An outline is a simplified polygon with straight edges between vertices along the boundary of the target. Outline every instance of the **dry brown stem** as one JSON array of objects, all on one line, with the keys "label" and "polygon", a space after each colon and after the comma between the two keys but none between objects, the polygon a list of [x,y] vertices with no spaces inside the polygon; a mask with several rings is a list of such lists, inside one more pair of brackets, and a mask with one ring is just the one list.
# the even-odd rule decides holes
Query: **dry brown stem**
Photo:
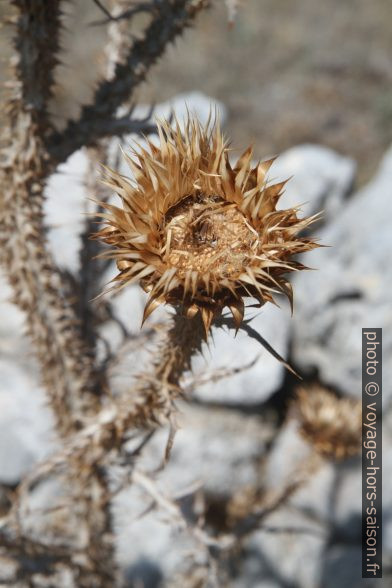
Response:
[{"label": "dry brown stem", "polygon": [[[196,347],[179,341],[174,353],[161,354],[161,361],[154,365],[154,382],[145,381],[113,409],[106,387],[106,365],[97,365],[95,350],[97,334],[88,296],[96,291],[99,276],[97,270],[86,274],[89,252],[85,253],[79,278],[73,280],[57,267],[47,245],[43,211],[45,182],[60,161],[82,146],[95,144],[100,137],[138,130],[149,131],[153,128],[148,121],[131,121],[130,116],[116,117],[117,108],[130,98],[138,83],[144,79],[148,69],[163,52],[166,46],[188,26],[199,11],[209,3],[205,0],[168,0],[160,4],[142,40],[113,56],[104,79],[98,87],[93,104],[85,107],[79,121],[69,123],[63,134],[54,132],[48,112],[48,102],[52,95],[53,72],[58,60],[61,19],[61,2],[15,0],[12,21],[15,27],[14,79],[8,85],[10,93],[5,109],[6,121],[2,136],[0,175],[2,190],[0,196],[0,236],[1,256],[14,292],[13,300],[25,312],[29,333],[34,343],[50,405],[55,415],[57,432],[63,437],[65,461],[53,459],[46,473],[50,472],[53,463],[67,466],[66,479],[72,480],[76,511],[80,512],[82,526],[86,529],[87,543],[82,551],[60,543],[55,546],[24,535],[18,524],[21,498],[32,489],[31,480],[39,481],[43,469],[39,468],[18,488],[9,517],[0,522],[0,547],[16,564],[15,577],[21,586],[62,586],[66,581],[85,588],[114,586],[118,585],[106,463],[119,459],[128,426],[145,425],[148,420],[158,422],[163,414],[169,416],[173,398],[178,392],[178,377],[189,367],[190,357]],[[180,340],[179,327],[170,330]],[[86,297],[74,300],[83,289]],[[102,408],[104,399],[111,408]],[[82,314],[86,318],[87,324],[81,324]],[[160,392],[163,380],[165,392]]]},{"label": "dry brown stem", "polygon": [[152,127],[148,120],[132,121],[130,117],[116,118],[117,109],[126,101],[130,100],[136,88],[145,78],[150,68],[162,54],[169,43],[173,42],[189,26],[200,11],[209,6],[209,0],[164,0],[154,5],[152,20],[142,38],[135,41],[129,51],[124,62],[117,62],[113,79],[101,81],[95,93],[93,103],[83,107],[80,117],[77,121],[70,121],[63,132],[54,132],[48,139],[47,144],[48,150],[53,160],[58,163],[64,161],[71,154],[82,146],[92,146],[100,139],[114,134],[119,135],[127,133],[149,133]]},{"label": "dry brown stem", "polygon": [[98,389],[91,357],[81,343],[78,328],[70,302],[70,295],[47,247],[43,219],[43,193],[47,169],[48,156],[42,141],[48,125],[46,107],[51,93],[52,71],[57,59],[49,54],[58,46],[59,24],[59,3],[55,2],[48,11],[42,3],[15,2],[17,9],[15,45],[18,57],[11,97],[8,104],[0,171],[2,190],[1,234],[0,239],[3,259],[14,291],[14,302],[26,313],[29,332],[35,343],[37,352],[42,368],[42,374],[58,423],[58,431],[63,434],[70,430],[80,428],[82,415],[96,409]]}]

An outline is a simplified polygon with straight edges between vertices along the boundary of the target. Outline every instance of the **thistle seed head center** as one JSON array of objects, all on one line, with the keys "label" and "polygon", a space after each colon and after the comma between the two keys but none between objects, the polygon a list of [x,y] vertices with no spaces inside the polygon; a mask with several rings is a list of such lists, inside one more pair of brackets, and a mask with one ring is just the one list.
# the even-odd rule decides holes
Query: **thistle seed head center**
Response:
[{"label": "thistle seed head center", "polygon": [[199,195],[186,197],[168,211],[165,217],[165,259],[173,267],[177,268],[177,274],[181,276],[190,270],[203,274],[210,272],[216,277],[234,277],[242,272],[247,263],[257,252],[259,241],[258,233],[253,229],[245,215],[236,206],[215,195]]}]

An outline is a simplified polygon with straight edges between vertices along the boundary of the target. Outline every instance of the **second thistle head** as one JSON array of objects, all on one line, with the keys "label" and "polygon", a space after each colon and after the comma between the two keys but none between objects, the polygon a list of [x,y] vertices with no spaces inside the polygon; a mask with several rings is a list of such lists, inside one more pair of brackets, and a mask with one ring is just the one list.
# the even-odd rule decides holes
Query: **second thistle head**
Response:
[{"label": "second thistle head", "polygon": [[252,165],[252,148],[247,149],[232,166],[229,160],[228,146],[216,122],[203,126],[189,115],[182,132],[177,122],[173,129],[167,121],[158,122],[159,147],[147,140],[147,148],[140,147],[127,159],[134,176],[132,181],[109,169],[106,182],[121,198],[121,207],[104,204],[104,226],[95,236],[113,247],[109,253],[116,261],[119,272],[115,279],[115,289],[138,281],[149,296],[144,312],[144,321],[158,305],[165,303],[181,308],[187,317],[192,317],[200,312],[207,334],[214,319],[227,307],[231,311],[237,328],[244,317],[244,298],[251,297],[260,305],[274,301],[274,295],[284,292],[292,304],[292,288],[285,274],[305,267],[292,258],[297,254],[317,247],[317,243],[300,234],[316,217],[298,218],[298,208],[276,210],[285,182],[269,185],[267,173],[274,159]]}]

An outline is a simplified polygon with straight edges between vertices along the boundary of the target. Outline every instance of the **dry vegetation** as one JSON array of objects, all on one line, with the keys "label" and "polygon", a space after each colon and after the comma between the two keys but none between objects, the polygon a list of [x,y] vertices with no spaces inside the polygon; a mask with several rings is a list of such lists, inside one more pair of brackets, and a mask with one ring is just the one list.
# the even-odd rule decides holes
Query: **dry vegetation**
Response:
[{"label": "dry vegetation", "polygon": [[[198,26],[190,29],[185,37],[177,39],[154,69],[154,73],[137,91],[137,100],[144,103],[158,103],[180,92],[198,90],[223,102],[228,108],[227,130],[234,144],[241,150],[252,142],[256,152],[264,155],[280,153],[291,146],[306,142],[326,145],[358,161],[360,183],[369,179],[390,142],[392,133],[391,87],[392,75],[391,55],[392,43],[389,0],[349,0],[344,3],[334,0],[320,4],[309,0],[290,2],[286,0],[243,0],[233,30],[226,26],[227,15],[223,0],[219,0],[205,13],[200,15]],[[68,31],[63,36],[63,43],[67,51],[67,58],[56,74],[60,84],[56,90],[52,110],[59,125],[67,117],[76,115],[80,104],[88,100],[93,91],[100,50],[105,35],[102,27],[86,29],[86,23],[101,19],[99,12],[90,2],[83,1],[66,5]],[[136,34],[144,23],[142,15],[133,21],[132,29]]]},{"label": "dry vegetation", "polygon": [[[129,33],[129,3],[112,0],[109,13],[125,17],[112,20],[96,5],[96,12],[104,22],[99,31],[100,38],[107,34],[105,51],[95,64],[101,78],[92,94],[73,119],[60,121],[52,116],[65,96],[55,92],[59,60],[64,59],[60,46],[63,3],[58,0],[49,3],[14,0],[7,16],[14,44],[5,103],[1,158],[0,230],[1,258],[14,292],[14,302],[25,312],[27,325],[40,365],[48,402],[55,416],[60,450],[26,476],[16,488],[0,521],[0,567],[4,586],[52,586],[105,587],[121,585],[122,580],[116,560],[112,499],[126,486],[138,484],[152,507],[164,510],[170,522],[196,541],[198,549],[181,576],[173,579],[173,586],[202,586],[225,585],[226,559],[241,549],[241,541],[261,525],[268,514],[279,508],[318,467],[320,457],[314,452],[296,477],[274,494],[263,493],[262,485],[232,496],[224,508],[224,524],[219,532],[206,524],[204,508],[195,508],[190,517],[180,508],[179,499],[164,495],[153,477],[138,468],[138,454],[160,425],[169,423],[171,431],[166,453],[168,459],[176,428],[175,401],[184,391],[182,377],[189,368],[192,355],[199,350],[212,322],[239,329],[243,316],[242,295],[251,294],[264,303],[271,299],[269,288],[272,281],[290,297],[290,287],[282,275],[282,259],[288,269],[288,255],[279,257],[282,243],[292,254],[315,246],[307,237],[293,238],[309,219],[298,222],[295,209],[278,213],[274,208],[282,186],[265,187],[263,165],[250,169],[250,152],[246,152],[233,171],[225,160],[223,147],[215,150],[216,161],[225,161],[220,173],[232,188],[232,203],[236,205],[248,190],[247,226],[261,235],[257,214],[270,215],[275,224],[268,231],[280,231],[275,242],[265,243],[275,252],[266,265],[269,281],[262,280],[263,270],[257,269],[237,288],[230,283],[224,291],[224,303],[231,291],[234,322],[219,318],[211,302],[221,284],[213,284],[211,297],[200,302],[202,288],[198,282],[190,297],[186,274],[174,305],[189,294],[188,317],[176,312],[168,324],[156,325],[140,337],[151,338],[155,345],[148,371],[142,374],[134,387],[117,396],[111,394],[107,368],[113,358],[98,355],[98,326],[111,318],[110,303],[103,307],[90,302],[100,292],[107,261],[93,256],[100,251],[99,241],[88,241],[93,226],[90,218],[85,223],[78,274],[72,275],[58,267],[47,244],[43,208],[45,182],[61,162],[82,147],[88,147],[93,171],[98,161],[107,161],[107,138],[132,133],[152,133],[156,128],[150,118],[135,121],[131,105],[139,87],[158,58],[211,3],[207,0],[165,0],[131,4],[146,25],[135,39]],[[301,394],[301,412],[309,437],[309,422],[326,414],[351,412],[351,406],[323,392],[315,409],[306,406],[306,394]],[[50,482],[57,485],[54,503],[47,504],[40,520],[28,518],[29,502],[38,486]],[[323,432],[322,447],[329,447],[328,457],[340,458],[352,453],[358,431],[350,433],[348,452],[326,422]],[[95,172],[90,173],[89,182],[102,201],[109,196],[96,182]],[[77,83],[77,72],[68,69],[69,82],[62,84],[63,92]],[[204,15],[200,28],[218,27]],[[230,191],[214,182],[214,195]],[[186,192],[178,194],[172,205],[185,197]],[[119,211],[111,229],[118,229]],[[239,24],[239,36],[249,37]],[[82,76],[90,68],[81,62]],[[117,189],[121,187],[121,178],[115,176]],[[131,338],[123,324],[126,343]],[[212,165],[202,171],[213,175]],[[281,145],[277,139],[267,150]],[[251,328],[246,322],[242,325],[252,335]],[[155,172],[148,171],[152,185]],[[119,117],[118,108],[125,105],[125,109]],[[268,254],[259,246],[259,256]],[[171,288],[163,280],[165,293]],[[244,125],[242,138],[249,131]],[[133,440],[132,450],[126,443]],[[110,476],[115,469],[116,481]]]}]

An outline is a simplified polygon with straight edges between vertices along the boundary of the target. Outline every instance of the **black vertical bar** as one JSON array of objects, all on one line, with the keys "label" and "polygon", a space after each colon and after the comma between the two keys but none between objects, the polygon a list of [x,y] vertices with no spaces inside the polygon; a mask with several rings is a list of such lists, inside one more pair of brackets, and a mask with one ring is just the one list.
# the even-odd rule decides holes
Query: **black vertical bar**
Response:
[{"label": "black vertical bar", "polygon": [[362,335],[362,578],[382,578],[382,328],[362,328]]}]

